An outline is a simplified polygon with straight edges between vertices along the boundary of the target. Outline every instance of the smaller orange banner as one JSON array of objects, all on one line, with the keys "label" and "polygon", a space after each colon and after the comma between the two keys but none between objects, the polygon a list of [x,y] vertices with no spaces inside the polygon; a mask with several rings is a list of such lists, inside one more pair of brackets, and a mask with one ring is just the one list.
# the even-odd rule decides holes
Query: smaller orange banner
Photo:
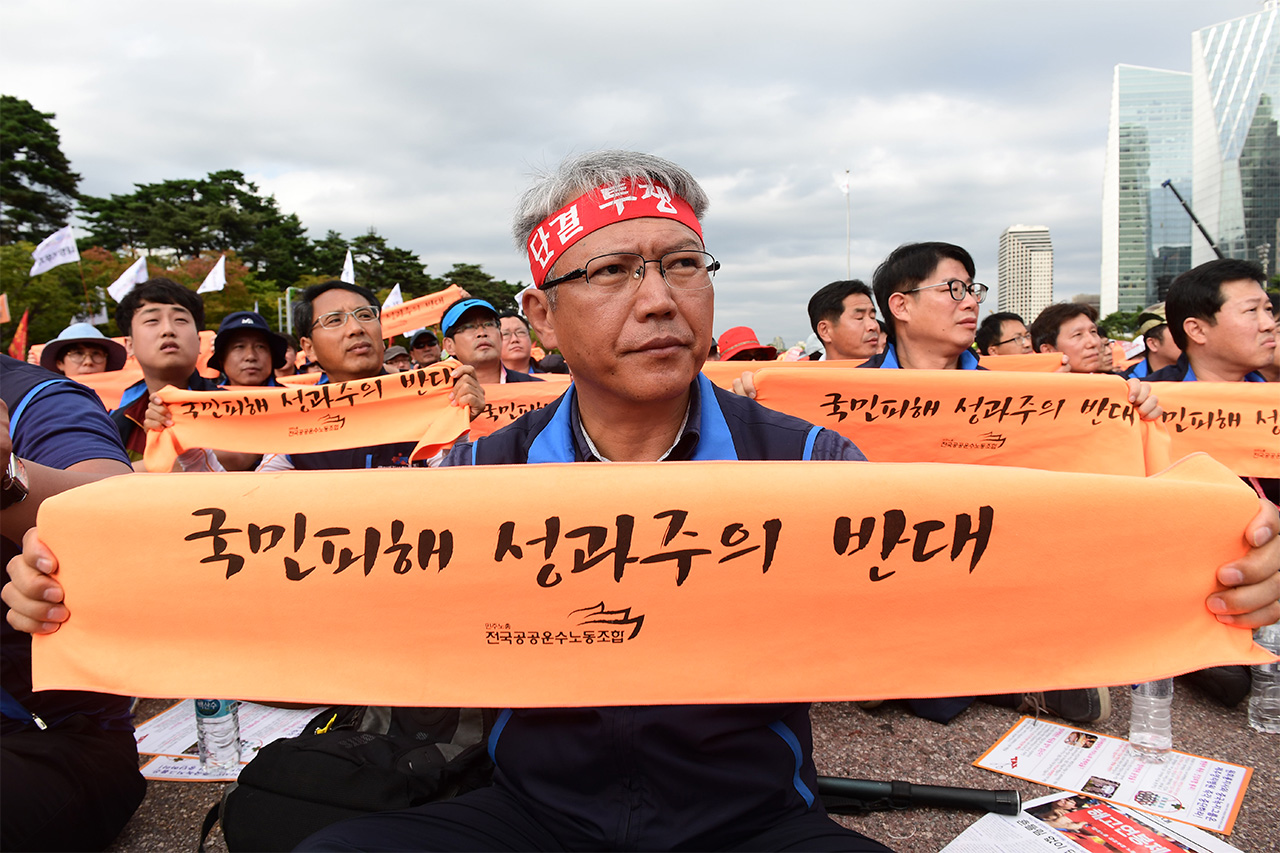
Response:
[{"label": "smaller orange banner", "polygon": [[317,371],[311,371],[306,373],[296,373],[292,375],[281,376],[276,377],[277,382],[285,386],[302,386],[319,384],[319,380],[324,374]]},{"label": "smaller orange banner", "polygon": [[850,369],[862,364],[864,360],[810,361],[806,360],[794,361],[772,360],[768,361],[709,361],[704,364],[702,372],[716,385],[727,390],[732,390],[733,381],[739,378],[743,372],[750,372],[754,374],[761,369],[794,370],[802,371],[832,369]]},{"label": "smaller orange banner", "polygon": [[484,385],[485,407],[470,423],[470,436],[472,440],[490,434],[529,412],[549,405],[566,391],[569,377],[565,375],[547,374],[567,381],[522,382]]},{"label": "smaller orange banner", "polygon": [[1168,431],[1172,456],[1176,458],[1198,451],[1206,452],[1239,475],[1280,479],[1280,386],[1269,383],[1239,382],[1161,382],[1152,385],[1164,411],[1163,422]]},{"label": "smaller orange banner", "polygon": [[399,305],[383,310],[380,315],[382,334],[384,338],[388,339],[415,329],[439,324],[447,307],[462,297],[462,289],[456,285],[451,285],[446,289],[409,300]]},{"label": "smaller orange banner", "polygon": [[766,368],[755,373],[758,403],[840,432],[858,445],[872,462],[942,462],[1029,467],[1048,470],[1144,476],[1148,468],[1144,455],[1143,432],[1136,409],[1129,404],[1127,384],[1117,376],[945,370],[887,370],[801,371]]},{"label": "smaller orange banner", "polygon": [[118,407],[124,390],[143,379],[142,372],[135,359],[129,358],[123,369],[73,377],[73,380],[95,391],[105,408],[110,412]]},{"label": "smaller orange banner", "polygon": [[982,356],[980,360],[981,366],[991,371],[1050,373],[1057,372],[1062,365],[1062,353],[1028,353],[1022,354],[987,356]]},{"label": "smaller orange banner", "polygon": [[170,471],[179,454],[194,447],[253,453],[299,453],[378,445],[400,441],[419,441],[410,459],[427,458],[467,433],[469,412],[450,403],[450,367],[441,366],[347,382],[294,388],[241,388],[208,392],[196,392],[167,387],[159,392],[175,424],[149,434],[144,458],[149,472]]}]

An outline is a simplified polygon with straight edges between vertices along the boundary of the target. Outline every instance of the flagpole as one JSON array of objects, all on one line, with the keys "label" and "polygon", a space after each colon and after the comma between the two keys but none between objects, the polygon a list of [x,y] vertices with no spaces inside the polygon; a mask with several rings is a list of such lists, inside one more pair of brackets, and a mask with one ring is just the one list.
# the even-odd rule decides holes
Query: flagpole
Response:
[{"label": "flagpole", "polygon": [[85,296],[85,300],[86,315],[89,319],[93,319],[94,313],[92,310],[91,303],[87,289],[87,285],[83,269],[82,259],[78,256],[77,262],[82,283],[82,287]]},{"label": "flagpole", "polygon": [[854,247],[852,247],[852,207],[849,200],[849,170],[845,168],[845,278],[854,278]]}]

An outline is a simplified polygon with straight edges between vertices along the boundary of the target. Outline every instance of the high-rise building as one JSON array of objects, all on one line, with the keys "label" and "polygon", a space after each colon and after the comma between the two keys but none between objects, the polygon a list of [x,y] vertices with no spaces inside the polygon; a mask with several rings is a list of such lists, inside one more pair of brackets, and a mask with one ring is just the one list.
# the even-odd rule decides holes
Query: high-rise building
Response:
[{"label": "high-rise building", "polygon": [[1100,312],[1105,316],[1118,310],[1133,312],[1163,299],[1170,280],[1190,268],[1192,222],[1171,191],[1162,185],[1168,180],[1190,204],[1192,197],[1192,130],[1193,108],[1191,75],[1186,73],[1118,64],[1113,73],[1111,108],[1104,173]]},{"label": "high-rise building", "polygon": [[998,311],[1019,313],[1029,325],[1036,316],[1053,301],[1053,250],[1048,227],[1043,226],[1012,225],[1001,234],[998,258]]},{"label": "high-rise building", "polygon": [[[1277,271],[1277,252],[1280,248],[1280,83],[1280,3],[1270,0],[1259,12],[1192,32],[1193,157],[1194,211],[1225,256],[1255,260],[1264,264],[1271,275]],[[1192,241],[1192,264],[1200,264],[1215,257],[1207,240],[1197,232]]]}]

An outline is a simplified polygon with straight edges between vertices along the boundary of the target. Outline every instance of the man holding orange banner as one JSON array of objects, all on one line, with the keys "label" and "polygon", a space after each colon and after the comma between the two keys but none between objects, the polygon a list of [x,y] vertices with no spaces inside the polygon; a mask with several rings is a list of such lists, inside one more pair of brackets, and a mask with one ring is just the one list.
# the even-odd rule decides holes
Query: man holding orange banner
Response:
[{"label": "man holding orange banner", "polygon": [[[317,362],[323,369],[322,384],[355,382],[388,373],[383,365],[384,351],[376,296],[364,286],[334,280],[309,286],[294,307],[294,317],[299,329],[307,330],[299,340],[309,360]],[[408,466],[417,442],[404,440],[379,444],[300,453],[269,453],[261,461],[258,471],[319,470],[399,467]],[[484,393],[476,378],[475,367],[460,364],[452,370],[453,385],[449,399],[454,406],[469,407],[472,417],[484,407]],[[183,471],[216,471],[224,469],[211,451],[195,448],[182,453],[177,459]],[[174,425],[168,407],[158,396],[153,396],[145,422],[148,429],[156,430]]]},{"label": "man holding orange banner", "polygon": [[[1266,273],[1254,262],[1227,258],[1208,262],[1179,275],[1170,285],[1165,305],[1170,336],[1181,353],[1176,362],[1149,374],[1151,382],[1265,382],[1257,370],[1268,365],[1277,353],[1276,320],[1263,285]],[[1234,707],[1250,692],[1251,672],[1247,666],[1220,666],[1189,674],[1190,680],[1227,707]],[[1280,480],[1249,477],[1243,479],[1264,499],[1280,507]]]},{"label": "man holding orange banner", "polygon": [[[861,366],[866,368],[984,370],[970,348],[976,337],[978,306],[984,301],[988,287],[973,280],[976,270],[971,254],[961,247],[941,242],[904,244],[890,253],[873,274],[873,288],[890,330],[890,343],[884,352]],[[1074,722],[1088,723],[1104,721],[1110,714],[1109,692],[1105,687],[1022,695],[1014,694],[985,697],[987,701],[1021,710],[1042,710]],[[975,696],[906,700],[916,715],[946,724],[973,703]],[[1149,387],[1134,380],[1130,383],[1130,401],[1146,421],[1160,416],[1157,399],[1149,394]]]}]

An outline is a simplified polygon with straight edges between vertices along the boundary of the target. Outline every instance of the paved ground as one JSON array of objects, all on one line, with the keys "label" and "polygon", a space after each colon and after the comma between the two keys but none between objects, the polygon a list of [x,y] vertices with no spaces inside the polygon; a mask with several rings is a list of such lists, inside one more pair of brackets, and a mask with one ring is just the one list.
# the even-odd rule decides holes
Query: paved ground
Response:
[{"label": "paved ground", "polygon": [[[1019,719],[1013,711],[977,703],[947,727],[916,718],[894,703],[867,713],[847,702],[814,706],[815,756],[820,774],[972,787],[1017,789],[1025,799],[1048,793],[1048,789],[972,767],[971,763]],[[1255,771],[1232,835],[1226,840],[1241,850],[1259,853],[1280,850],[1280,735],[1262,735],[1247,727],[1244,706],[1225,710],[1179,681],[1174,707],[1175,749],[1253,767]],[[219,798],[222,785],[208,783],[151,782],[146,801],[110,850],[122,853],[195,850],[200,823],[209,806]],[[838,819],[902,853],[936,853],[978,817],[974,813],[928,809]],[[1129,705],[1126,690],[1112,689],[1113,713],[1110,721],[1090,728],[1114,736],[1126,736]],[[138,709],[143,720],[172,703],[150,699]],[[226,848],[216,829],[209,850],[223,852]]]}]

